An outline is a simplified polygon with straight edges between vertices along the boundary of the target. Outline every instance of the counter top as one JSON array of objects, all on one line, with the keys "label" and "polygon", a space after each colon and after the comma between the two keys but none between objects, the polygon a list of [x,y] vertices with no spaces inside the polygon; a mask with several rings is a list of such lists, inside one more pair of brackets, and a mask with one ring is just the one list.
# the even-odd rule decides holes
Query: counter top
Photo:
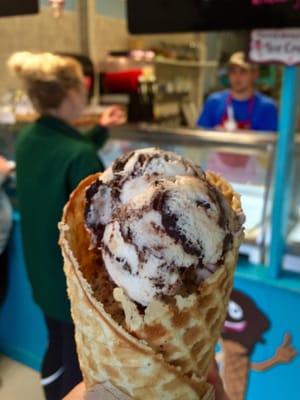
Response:
[{"label": "counter top", "polygon": [[[126,140],[137,140],[153,142],[158,140],[161,142],[191,145],[199,144],[203,143],[211,145],[216,145],[241,147],[260,148],[267,148],[276,144],[277,140],[277,134],[268,132],[241,131],[229,132],[214,130],[205,130],[197,128],[177,127],[167,127],[156,124],[146,123],[139,123],[135,124],[126,124],[122,126],[110,128],[110,137],[113,139],[123,139],[126,134]],[[89,127],[98,123],[100,113],[84,113],[80,118],[74,121],[74,125],[81,128]],[[25,124],[34,121],[36,115],[17,116],[16,125]],[[296,144],[300,144],[300,132],[296,136]]]},{"label": "counter top", "polygon": [[[190,145],[194,145],[204,143],[207,145],[221,145],[225,147],[228,146],[258,148],[264,149],[275,145],[277,141],[277,134],[268,132],[239,131],[233,132],[227,132],[212,130],[205,130],[197,128],[194,129],[181,127],[177,128],[171,128],[153,124],[143,123],[139,124],[128,124],[121,127],[113,128],[111,130],[110,137],[113,139],[122,139],[126,134],[126,140],[137,140],[153,142],[159,140],[160,142]],[[300,133],[296,135],[296,143],[300,145]]]},{"label": "counter top", "polygon": [[263,284],[277,288],[291,291],[296,292],[300,294],[300,275],[297,273],[282,271],[280,277],[276,279],[270,277],[268,271],[268,267],[261,264],[257,265],[251,264],[248,261],[245,257],[241,257],[238,263],[238,266],[234,276],[237,278],[242,278],[248,280],[259,282]]}]

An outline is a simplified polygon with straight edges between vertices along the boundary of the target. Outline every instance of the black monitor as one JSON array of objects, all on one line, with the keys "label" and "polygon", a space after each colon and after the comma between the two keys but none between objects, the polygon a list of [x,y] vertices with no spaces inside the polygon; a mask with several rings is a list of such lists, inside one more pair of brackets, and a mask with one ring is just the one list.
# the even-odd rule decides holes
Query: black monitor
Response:
[{"label": "black monitor", "polygon": [[157,33],[186,32],[232,30],[247,30],[257,28],[271,28],[300,27],[300,0],[127,0],[128,27],[130,32],[134,34]]},{"label": "black monitor", "polygon": [[1,1],[0,2],[0,17],[7,16],[23,15],[30,14],[34,14],[38,13],[39,9],[39,7],[38,0],[3,0]]}]

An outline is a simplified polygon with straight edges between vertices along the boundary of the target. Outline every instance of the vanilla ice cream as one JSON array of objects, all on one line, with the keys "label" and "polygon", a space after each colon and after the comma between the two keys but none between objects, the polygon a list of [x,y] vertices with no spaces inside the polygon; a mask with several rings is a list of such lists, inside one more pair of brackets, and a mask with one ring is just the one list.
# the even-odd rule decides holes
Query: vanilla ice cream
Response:
[{"label": "vanilla ice cream", "polygon": [[213,273],[223,261],[225,253],[231,249],[234,235],[239,233],[242,228],[243,215],[237,215],[232,209],[223,195],[207,181],[205,174],[199,167],[175,154],[152,148],[135,151],[117,159],[112,166],[95,182],[86,190],[86,225],[91,238],[91,247],[100,252],[108,273],[115,285],[124,289],[130,298],[145,307],[156,297],[188,293],[196,289],[200,283]]}]

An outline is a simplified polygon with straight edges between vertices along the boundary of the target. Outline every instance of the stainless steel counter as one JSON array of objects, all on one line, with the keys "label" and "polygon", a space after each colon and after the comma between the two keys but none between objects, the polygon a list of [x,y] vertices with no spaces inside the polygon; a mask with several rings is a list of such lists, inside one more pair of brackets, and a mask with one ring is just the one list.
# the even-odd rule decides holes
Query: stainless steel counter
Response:
[{"label": "stainless steel counter", "polygon": [[[204,143],[207,145],[237,146],[259,148],[264,148],[270,145],[276,144],[277,138],[277,133],[261,133],[246,131],[239,131],[230,133],[221,131],[183,128],[171,128],[150,124],[138,124],[134,125],[126,125],[122,127],[114,128],[111,131],[111,139],[122,139],[126,134],[126,140],[138,140],[156,142],[156,141],[168,143],[183,144],[187,146]],[[300,145],[300,133],[297,138]]]}]

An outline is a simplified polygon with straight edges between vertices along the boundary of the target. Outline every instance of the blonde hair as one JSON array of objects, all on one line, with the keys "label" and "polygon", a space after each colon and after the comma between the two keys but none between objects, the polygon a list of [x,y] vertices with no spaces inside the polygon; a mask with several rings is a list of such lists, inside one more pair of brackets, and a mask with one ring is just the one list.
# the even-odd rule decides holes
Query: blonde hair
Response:
[{"label": "blonde hair", "polygon": [[25,85],[25,88],[35,108],[40,112],[59,107],[67,94],[68,90],[73,89],[79,90],[83,80],[83,73],[80,65],[74,58],[60,56],[50,53],[16,52],[8,60],[8,65],[9,69],[22,79]]}]

